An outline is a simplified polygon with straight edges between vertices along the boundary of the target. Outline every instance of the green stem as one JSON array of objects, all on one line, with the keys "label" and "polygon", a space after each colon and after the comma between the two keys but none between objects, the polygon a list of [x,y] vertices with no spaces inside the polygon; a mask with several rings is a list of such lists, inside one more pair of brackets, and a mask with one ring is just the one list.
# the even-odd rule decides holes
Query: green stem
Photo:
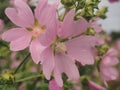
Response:
[{"label": "green stem", "polygon": [[43,77],[43,75],[34,75],[36,76],[31,76],[23,79],[17,80],[16,83],[17,83],[29,80],[34,78]]},{"label": "green stem", "polygon": [[21,67],[26,61],[27,59],[30,55],[30,52],[23,60],[16,69],[14,73],[15,75]]}]

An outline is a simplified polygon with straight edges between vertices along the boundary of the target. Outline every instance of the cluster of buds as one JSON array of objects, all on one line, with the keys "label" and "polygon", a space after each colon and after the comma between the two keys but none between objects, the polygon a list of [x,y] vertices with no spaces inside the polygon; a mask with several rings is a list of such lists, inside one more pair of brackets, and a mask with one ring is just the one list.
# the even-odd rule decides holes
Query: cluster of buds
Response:
[{"label": "cluster of buds", "polygon": [[66,10],[70,10],[70,9],[74,8],[76,12],[74,19],[76,20],[82,17],[87,18],[85,19],[89,20],[94,17],[106,18],[107,7],[102,7],[100,10],[98,6],[100,2],[100,0],[61,0],[61,2],[64,6],[66,9]]}]

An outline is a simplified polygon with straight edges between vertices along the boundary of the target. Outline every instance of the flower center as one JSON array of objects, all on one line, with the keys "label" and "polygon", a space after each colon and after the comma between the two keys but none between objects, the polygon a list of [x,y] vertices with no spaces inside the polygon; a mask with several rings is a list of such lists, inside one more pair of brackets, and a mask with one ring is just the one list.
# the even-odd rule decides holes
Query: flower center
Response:
[{"label": "flower center", "polygon": [[43,34],[45,33],[46,26],[45,28],[45,26],[41,26],[35,25],[35,26],[31,28],[27,28],[30,32],[33,38],[35,38],[39,37]]},{"label": "flower center", "polygon": [[33,37],[36,38],[42,35],[45,31],[45,30],[40,27],[34,27],[32,31],[31,32]]},{"label": "flower center", "polygon": [[54,54],[61,53],[66,54],[67,53],[67,49],[65,43],[63,42],[59,42],[55,41],[52,45],[52,48],[54,52]]},{"label": "flower center", "polygon": [[33,27],[29,28],[27,28],[30,32],[33,38],[37,38],[41,36],[41,35],[45,33],[46,27],[45,25],[40,25],[38,21],[36,20]]}]

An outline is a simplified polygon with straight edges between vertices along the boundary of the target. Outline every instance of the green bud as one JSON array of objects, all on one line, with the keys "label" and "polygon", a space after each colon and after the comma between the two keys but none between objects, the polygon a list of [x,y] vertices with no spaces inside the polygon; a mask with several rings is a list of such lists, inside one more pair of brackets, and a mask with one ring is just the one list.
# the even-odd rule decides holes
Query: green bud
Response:
[{"label": "green bud", "polygon": [[86,1],[87,6],[92,6],[94,8],[98,8],[98,4],[100,3],[100,0],[87,0],[87,3]]},{"label": "green bud", "polygon": [[11,72],[7,70],[5,71],[0,75],[1,81],[2,84],[6,84],[10,85],[14,84],[15,80],[15,76],[14,76],[13,72]]},{"label": "green bud", "polygon": [[104,45],[98,46],[97,45],[98,54],[99,56],[103,56],[109,49],[109,45],[105,44]]},{"label": "green bud", "polygon": [[92,7],[90,6],[88,7],[86,7],[82,9],[80,15],[85,18],[87,18],[85,19],[89,21],[94,15],[94,11]]},{"label": "green bud", "polygon": [[77,10],[81,9],[85,7],[85,2],[86,4],[85,0],[78,0],[78,3],[76,9]]},{"label": "green bud", "polygon": [[85,76],[81,76],[81,78],[80,79],[83,84],[87,84],[88,82],[88,78]]},{"label": "green bud", "polygon": [[80,15],[83,16],[84,16],[86,12],[85,8],[84,7],[81,11]]},{"label": "green bud", "polygon": [[105,19],[106,18],[106,14],[108,10],[108,8],[104,6],[105,7],[103,7],[99,10],[96,12],[96,15],[101,18]]},{"label": "green bud", "polygon": [[81,13],[79,12],[80,13],[76,13],[74,17],[74,20],[77,20],[81,18]]},{"label": "green bud", "polygon": [[94,15],[94,8],[90,6],[88,7],[86,7],[86,17],[90,17],[89,16],[93,17]]},{"label": "green bud", "polygon": [[88,28],[86,32],[84,33],[87,35],[95,35],[96,31],[95,33],[94,28]]}]

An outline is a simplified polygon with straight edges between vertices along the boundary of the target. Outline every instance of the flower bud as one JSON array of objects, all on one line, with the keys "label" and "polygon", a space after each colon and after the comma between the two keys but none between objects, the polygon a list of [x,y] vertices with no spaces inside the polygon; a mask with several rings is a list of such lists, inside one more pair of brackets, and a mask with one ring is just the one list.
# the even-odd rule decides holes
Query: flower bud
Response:
[{"label": "flower bud", "polygon": [[74,17],[74,20],[78,20],[78,19],[82,18],[81,15],[80,11],[79,13],[76,13]]},{"label": "flower bud", "polygon": [[87,3],[86,3],[88,7],[90,5],[95,8],[98,8],[98,4],[99,4],[101,0],[87,0]]},{"label": "flower bud", "polygon": [[13,72],[7,70],[3,72],[0,76],[0,82],[3,84],[11,85],[14,84],[15,78],[14,74],[13,73]]},{"label": "flower bud", "polygon": [[77,10],[81,9],[85,7],[85,2],[86,4],[85,0],[78,0],[78,3],[76,9]]},{"label": "flower bud", "polygon": [[88,6],[87,8],[86,6],[86,16],[89,17],[89,16],[93,17],[94,15],[94,8],[92,6]]},{"label": "flower bud", "polygon": [[105,45],[97,46],[98,54],[99,56],[103,56],[109,49],[109,46],[107,44],[103,44]]},{"label": "flower bud", "polygon": [[94,28],[88,28],[86,32],[84,33],[87,35],[95,35],[95,33]]},{"label": "flower bud", "polygon": [[104,6],[105,7],[103,7],[99,10],[96,12],[96,15],[101,18],[104,19],[106,18],[106,13],[108,10],[108,8]]}]

